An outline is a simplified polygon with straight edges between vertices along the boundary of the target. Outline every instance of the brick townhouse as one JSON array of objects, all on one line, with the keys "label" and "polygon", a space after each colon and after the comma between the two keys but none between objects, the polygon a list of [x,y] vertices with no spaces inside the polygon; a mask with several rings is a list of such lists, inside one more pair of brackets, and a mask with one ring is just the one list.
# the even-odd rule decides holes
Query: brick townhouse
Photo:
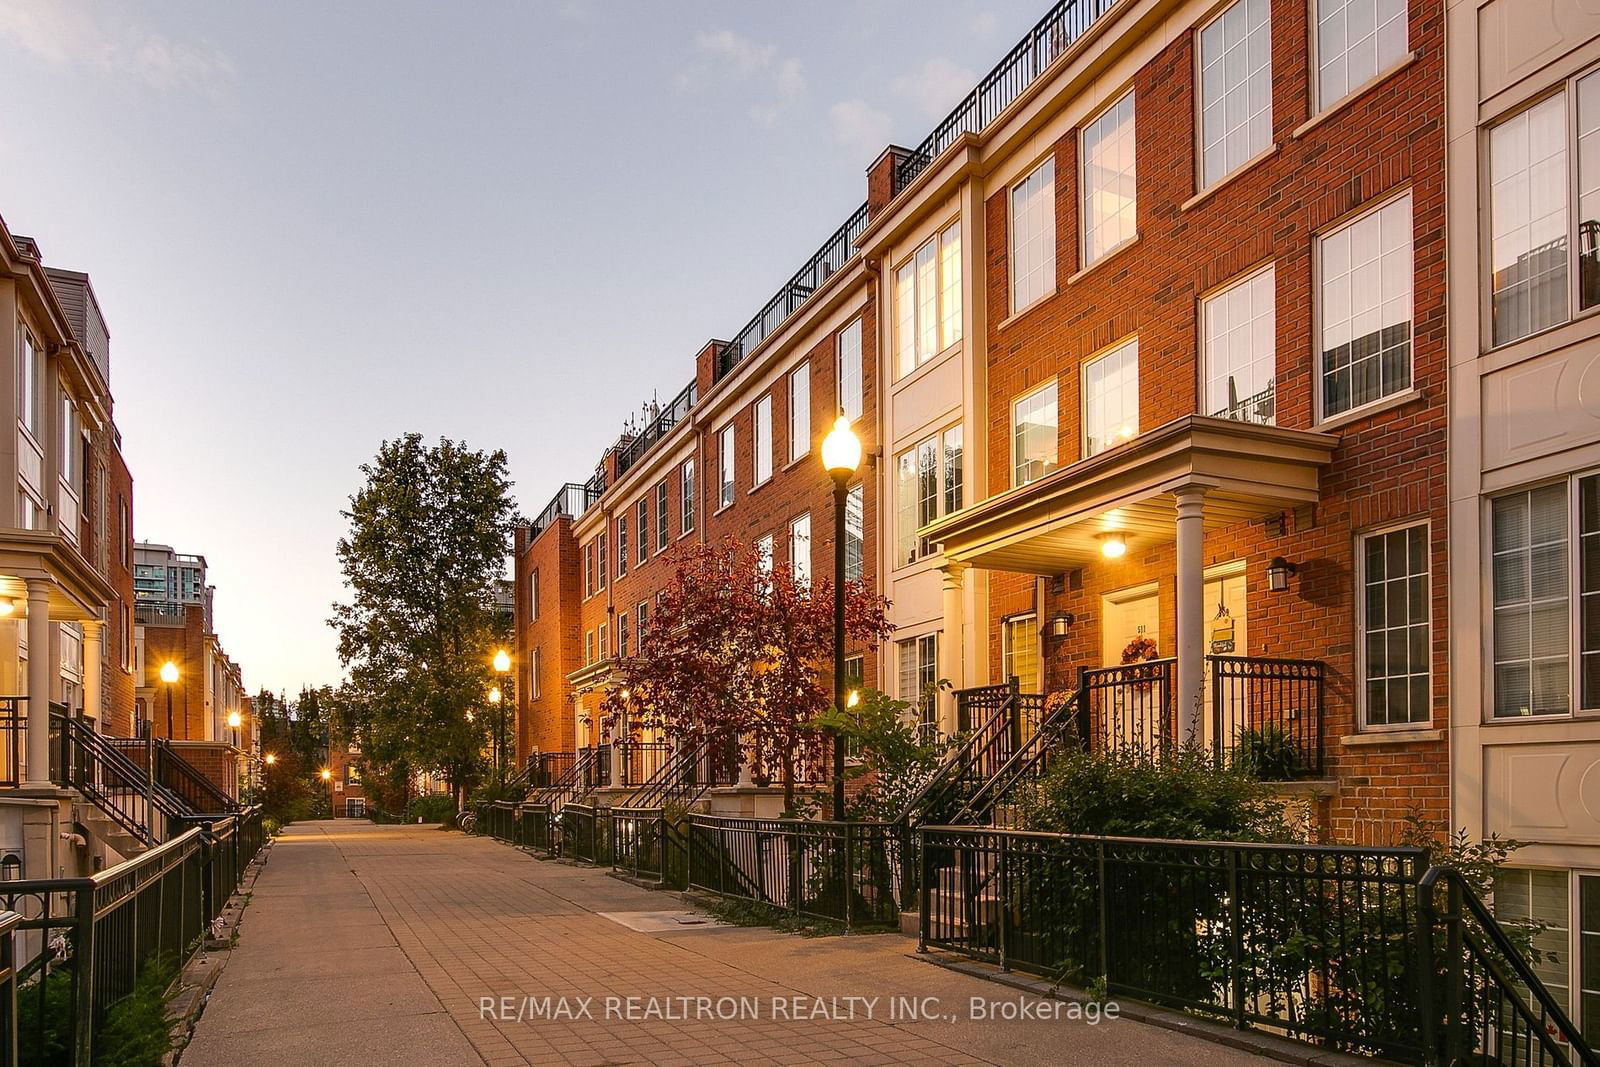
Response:
[{"label": "brick townhouse", "polygon": [[[563,712],[564,690],[523,714],[575,714],[572,742],[581,745],[585,689],[604,685],[607,661],[628,649],[659,581],[657,494],[663,491],[673,539],[685,534],[680,487],[694,485],[693,536],[767,543],[780,561],[808,541],[816,561],[830,560],[828,482],[789,429],[796,372],[806,375],[812,446],[836,400],[843,333],[860,328],[864,572],[894,603],[895,638],[862,665],[868,683],[911,697],[936,677],[967,687],[1016,678],[1023,691],[1085,690],[1084,726],[1105,744],[1203,743],[1221,758],[1251,747],[1331,837],[1389,843],[1408,813],[1446,817],[1449,712],[1444,251],[1444,10],[1440,3],[1123,0],[1106,5],[1059,5],[922,145],[889,148],[868,169],[867,198],[836,269],[753,345],[708,345],[671,423],[618,443],[555,531],[577,546],[576,613],[578,648],[561,634],[578,704]],[[950,733],[963,727],[949,702],[923,711]],[[537,539],[518,552],[518,590],[526,588]]]}]

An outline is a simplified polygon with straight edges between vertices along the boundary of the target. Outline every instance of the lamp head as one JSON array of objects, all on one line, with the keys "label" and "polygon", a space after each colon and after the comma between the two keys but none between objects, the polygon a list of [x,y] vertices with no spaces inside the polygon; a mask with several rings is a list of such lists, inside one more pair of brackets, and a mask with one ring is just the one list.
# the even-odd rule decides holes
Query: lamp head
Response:
[{"label": "lamp head", "polygon": [[496,685],[489,690],[488,699],[491,704],[497,705],[502,702],[503,696],[501,689]]},{"label": "lamp head", "polygon": [[1108,559],[1120,559],[1126,554],[1127,548],[1125,537],[1122,533],[1113,531],[1101,535],[1100,539],[1102,555]]},{"label": "lamp head", "polygon": [[230,711],[227,716],[227,724],[229,728],[236,729],[242,725],[242,715],[237,711]]},{"label": "lamp head", "polygon": [[493,667],[496,672],[505,673],[510,670],[511,663],[509,655],[504,648],[497,650],[493,658]]},{"label": "lamp head", "polygon": [[841,414],[822,442],[822,458],[825,469],[837,478],[846,478],[859,468],[862,452],[860,440],[851,429],[849,419]]},{"label": "lamp head", "polygon": [[175,663],[169,660],[160,667],[159,674],[161,681],[169,685],[174,683],[178,680],[179,674],[179,670]]}]

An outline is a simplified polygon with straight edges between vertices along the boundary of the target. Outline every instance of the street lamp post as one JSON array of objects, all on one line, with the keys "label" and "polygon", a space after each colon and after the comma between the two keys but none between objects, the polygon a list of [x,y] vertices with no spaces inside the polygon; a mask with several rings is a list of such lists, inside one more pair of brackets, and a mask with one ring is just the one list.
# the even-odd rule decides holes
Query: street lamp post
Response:
[{"label": "street lamp post", "polygon": [[320,776],[324,783],[328,785],[329,790],[330,810],[330,819],[337,817],[334,808],[334,792],[332,782],[332,771],[328,768],[323,768],[320,772]]},{"label": "street lamp post", "polygon": [[[849,483],[860,463],[862,444],[850,428],[849,419],[841,414],[822,443],[822,463],[834,481],[835,524],[834,611],[834,707],[841,714],[845,707],[845,623],[846,517]],[[845,814],[845,757],[843,737],[836,730],[833,745],[833,819],[843,821]]]},{"label": "street lamp post", "polygon": [[160,669],[159,675],[166,688],[167,734],[167,740],[174,740],[173,697],[172,690],[179,677],[179,671],[175,663],[169,660]]},{"label": "street lamp post", "polygon": [[507,651],[502,648],[497,650],[493,658],[493,668],[501,678],[501,684],[494,687],[490,693],[490,702],[495,706],[496,716],[495,755],[497,771],[503,771],[506,747],[504,694],[502,690],[509,685],[509,674],[511,667],[511,659]]}]

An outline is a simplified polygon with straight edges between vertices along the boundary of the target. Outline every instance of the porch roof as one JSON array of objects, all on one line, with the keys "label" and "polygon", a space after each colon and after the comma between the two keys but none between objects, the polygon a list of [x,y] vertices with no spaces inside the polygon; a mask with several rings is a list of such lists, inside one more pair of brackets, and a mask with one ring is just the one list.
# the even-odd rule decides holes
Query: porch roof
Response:
[{"label": "porch roof", "polygon": [[1173,540],[1177,523],[1174,490],[1203,488],[1205,529],[1217,529],[1317,501],[1319,493],[1319,469],[1330,461],[1339,436],[1189,414],[1134,439],[923,526],[921,535],[940,545],[947,560],[997,570],[1050,575],[1101,559],[1100,534],[1122,532],[1130,551]]}]

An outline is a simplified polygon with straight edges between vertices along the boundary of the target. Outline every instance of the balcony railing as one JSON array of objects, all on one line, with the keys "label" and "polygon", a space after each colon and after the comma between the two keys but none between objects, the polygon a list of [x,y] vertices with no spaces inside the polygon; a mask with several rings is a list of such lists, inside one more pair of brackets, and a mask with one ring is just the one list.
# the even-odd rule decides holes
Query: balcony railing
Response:
[{"label": "balcony railing", "polygon": [[1028,88],[1058,58],[1065,53],[1116,0],[1060,0],[1008,54],[980,81],[971,93],[897,166],[894,190],[897,194],[965,133],[980,133]]},{"label": "balcony railing", "polygon": [[593,492],[589,486],[569,483],[561,488],[530,526],[529,540],[534,539],[561,518],[576,519],[598,500],[599,492]]},{"label": "balcony railing", "polygon": [[616,470],[619,478],[635,465],[647,452],[685,418],[698,400],[697,385],[692,380],[652,421],[648,426],[624,445],[617,456]]},{"label": "balcony railing", "polygon": [[868,223],[868,206],[862,203],[807,262],[717,354],[714,370],[714,381],[719,381],[729,373],[755,348],[795,312],[829,277],[840,269],[856,254],[855,243]]}]

